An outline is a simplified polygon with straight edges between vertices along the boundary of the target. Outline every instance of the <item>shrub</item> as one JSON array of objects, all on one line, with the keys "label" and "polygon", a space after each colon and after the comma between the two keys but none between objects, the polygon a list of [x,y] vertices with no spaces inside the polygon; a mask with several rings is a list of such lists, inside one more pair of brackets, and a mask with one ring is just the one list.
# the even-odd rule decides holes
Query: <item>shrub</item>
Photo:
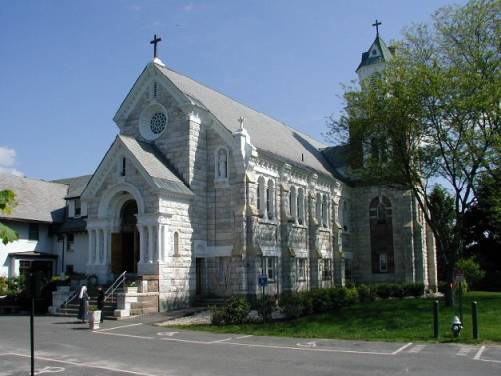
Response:
[{"label": "shrub", "polygon": [[314,312],[313,305],[313,299],[311,295],[312,294],[306,291],[304,292],[300,292],[298,295],[303,305],[303,314],[306,315],[311,314]]},{"label": "shrub", "polygon": [[249,303],[245,297],[241,296],[232,296],[228,301],[223,307],[224,313],[224,319],[227,324],[234,324],[243,322],[247,316],[251,308]]},{"label": "shrub", "polygon": [[285,294],[281,296],[279,304],[283,309],[283,311],[287,318],[291,319],[295,319],[300,317],[304,314],[305,310],[303,295],[299,294]]},{"label": "shrub", "polygon": [[308,294],[311,296],[313,312],[317,313],[328,312],[333,308],[332,295],[330,291],[334,289],[314,289]]},{"label": "shrub", "polygon": [[8,287],[8,278],[3,276],[0,276],[0,296],[2,296],[7,295]]},{"label": "shrub", "polygon": [[223,308],[218,308],[214,307],[212,308],[211,309],[211,323],[218,326],[226,324],[224,319],[225,317]]},{"label": "shrub", "polygon": [[369,302],[374,300],[375,298],[375,289],[370,287],[370,286],[363,284],[361,284],[356,287],[358,294],[360,303],[361,302]]},{"label": "shrub", "polygon": [[403,287],[405,291],[405,296],[412,296],[417,298],[423,295],[424,293],[424,284],[419,283],[416,283],[412,284],[407,284],[403,286]]},{"label": "shrub", "polygon": [[357,287],[351,287],[347,289],[347,298],[346,302],[348,306],[349,305],[355,304],[359,302],[359,297],[358,290],[355,288]]},{"label": "shrub", "polygon": [[457,268],[464,271],[465,279],[469,285],[474,286],[476,283],[484,278],[486,273],[481,268],[475,257],[473,257],[458,260],[456,264]]}]

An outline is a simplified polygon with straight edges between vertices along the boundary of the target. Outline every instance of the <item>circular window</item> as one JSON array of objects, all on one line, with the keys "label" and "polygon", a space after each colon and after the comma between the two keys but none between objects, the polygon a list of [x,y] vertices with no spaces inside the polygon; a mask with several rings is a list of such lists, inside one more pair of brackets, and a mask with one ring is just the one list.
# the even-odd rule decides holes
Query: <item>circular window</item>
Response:
[{"label": "circular window", "polygon": [[150,127],[151,131],[155,134],[160,134],[165,128],[166,123],[167,119],[164,113],[160,112],[156,112],[152,117],[150,121]]},{"label": "circular window", "polygon": [[164,132],[167,127],[168,123],[168,113],[162,105],[158,103],[152,103],[143,110],[140,116],[139,121],[139,128],[141,136],[146,140],[151,141],[156,139]]}]

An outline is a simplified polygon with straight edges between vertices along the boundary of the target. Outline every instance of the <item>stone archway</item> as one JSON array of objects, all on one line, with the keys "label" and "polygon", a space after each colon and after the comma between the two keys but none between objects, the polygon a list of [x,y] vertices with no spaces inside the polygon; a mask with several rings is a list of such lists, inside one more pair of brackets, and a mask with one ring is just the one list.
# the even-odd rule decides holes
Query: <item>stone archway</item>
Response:
[{"label": "stone archway", "polygon": [[129,199],[121,205],[119,215],[119,225],[114,228],[119,231],[112,233],[111,252],[111,269],[114,274],[119,274],[125,271],[129,273],[137,273],[137,265],[140,259],[140,235],[137,228],[138,205],[134,199]]}]

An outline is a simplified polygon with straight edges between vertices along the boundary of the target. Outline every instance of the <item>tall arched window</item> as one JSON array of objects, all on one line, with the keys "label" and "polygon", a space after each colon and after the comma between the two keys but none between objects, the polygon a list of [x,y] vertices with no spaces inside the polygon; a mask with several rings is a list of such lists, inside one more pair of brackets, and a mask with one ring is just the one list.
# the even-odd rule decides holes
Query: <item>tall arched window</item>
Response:
[{"label": "tall arched window", "polygon": [[226,149],[225,148],[221,148],[217,150],[216,159],[216,178],[220,180],[223,179],[227,179],[228,177],[228,153]]},{"label": "tall arched window", "polygon": [[179,233],[177,231],[174,233],[173,242],[173,247],[174,255],[177,256],[179,255]]},{"label": "tall arched window", "polygon": [[392,212],[391,203],[387,197],[374,197],[370,203],[369,212],[371,248],[372,268],[372,273],[389,273],[394,272],[394,257],[393,240],[392,217]]},{"label": "tall arched window", "polygon": [[297,213],[298,223],[300,224],[304,224],[304,214],[305,210],[304,205],[304,193],[302,188],[299,188],[298,190],[297,201]]},{"label": "tall arched window", "polygon": [[341,211],[342,209],[342,217],[341,215],[343,229],[344,231],[348,231],[349,229],[349,212],[348,203],[347,201],[343,201]]},{"label": "tall arched window", "polygon": [[316,201],[315,206],[316,211],[315,216],[317,221],[320,226],[322,222],[321,211],[321,197],[320,193],[317,193],[315,200]]},{"label": "tall arched window", "polygon": [[266,195],[266,205],[267,215],[269,219],[273,219],[274,217],[274,185],[272,180],[270,179],[268,182],[267,186]]},{"label": "tall arched window", "polygon": [[265,193],[266,190],[265,185],[265,181],[263,177],[262,176],[258,178],[257,195],[257,207],[260,215],[264,215],[266,210]]},{"label": "tall arched window", "polygon": [[322,198],[321,210],[322,216],[322,226],[326,228],[327,226],[328,228],[328,213],[327,200],[327,196],[324,194]]},{"label": "tall arched window", "polygon": [[290,189],[290,193],[289,212],[291,217],[295,218],[296,216],[297,211],[296,206],[297,201],[296,196],[296,188],[293,186],[292,185]]}]

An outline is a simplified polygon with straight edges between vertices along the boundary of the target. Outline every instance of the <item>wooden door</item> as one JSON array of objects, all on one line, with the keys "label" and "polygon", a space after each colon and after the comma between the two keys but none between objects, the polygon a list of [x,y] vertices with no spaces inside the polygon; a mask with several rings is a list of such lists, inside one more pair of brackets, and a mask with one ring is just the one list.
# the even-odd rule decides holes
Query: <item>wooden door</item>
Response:
[{"label": "wooden door", "polygon": [[112,233],[111,252],[111,265],[112,273],[118,274],[122,272],[122,239],[120,233]]}]

